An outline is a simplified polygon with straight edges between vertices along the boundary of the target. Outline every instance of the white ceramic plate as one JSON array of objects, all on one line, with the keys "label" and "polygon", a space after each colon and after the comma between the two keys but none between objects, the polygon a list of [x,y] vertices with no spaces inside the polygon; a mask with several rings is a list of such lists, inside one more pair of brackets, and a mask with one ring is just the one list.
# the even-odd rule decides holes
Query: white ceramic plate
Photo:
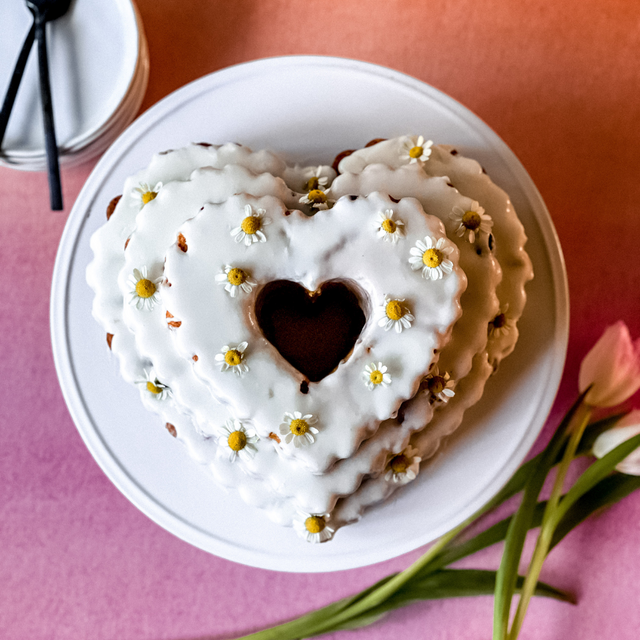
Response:
[{"label": "white ceramic plate", "polygon": [[[61,241],[53,279],[51,315],[53,349],[59,378],[70,412],[91,453],[116,486],[151,519],[186,541],[219,556],[253,566],[284,571],[317,572],[358,567],[391,558],[428,543],[472,514],[499,490],[520,464],[543,426],[561,378],[568,338],[568,294],[563,260],[552,222],[537,190],[517,158],[488,126],[457,102],[420,81],[388,69],[350,60],[315,57],[284,57],[257,61],[222,70],[181,88],[150,109],[119,138],[95,168],[76,202]],[[520,324],[521,338],[514,353],[490,381],[480,404],[474,408],[441,454],[425,466],[417,481],[397,493],[389,502],[367,512],[361,522],[340,530],[329,544],[309,545],[289,530],[273,524],[260,512],[218,488],[139,401],[138,391],[120,380],[115,359],[106,348],[105,335],[91,317],[92,293],[85,282],[85,268],[92,258],[88,237],[105,221],[105,209],[110,199],[120,193],[125,178],[148,164],[153,153],[193,142],[240,142],[255,149],[268,148],[280,153],[290,162],[329,163],[340,150],[361,146],[372,138],[393,136],[417,132],[443,143],[455,144],[463,154],[479,159],[493,179],[508,191],[525,226],[536,277],[528,286],[529,304]]]},{"label": "white ceramic plate", "polygon": [[[139,44],[139,34],[135,11],[131,0],[74,0],[68,13],[48,26],[47,37],[50,76],[57,142],[62,154],[67,150],[80,146],[107,122],[127,95],[137,67]],[[44,157],[44,136],[41,114],[36,47],[34,43],[6,131],[3,148],[7,161],[26,162],[30,159]],[[3,0],[0,4],[0,21],[4,34],[0,41],[0,91],[6,90],[20,49],[32,22],[31,15],[22,0]]]}]

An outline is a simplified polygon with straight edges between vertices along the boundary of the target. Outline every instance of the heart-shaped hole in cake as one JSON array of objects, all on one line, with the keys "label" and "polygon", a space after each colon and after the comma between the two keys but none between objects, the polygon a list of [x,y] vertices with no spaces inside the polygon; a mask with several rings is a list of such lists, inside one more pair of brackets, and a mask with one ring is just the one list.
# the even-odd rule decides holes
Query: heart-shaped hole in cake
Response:
[{"label": "heart-shaped hole in cake", "polygon": [[326,281],[315,291],[311,292],[298,283],[284,280],[267,283],[258,294],[255,305],[256,319],[264,335],[286,360],[312,382],[317,382],[333,372],[339,364],[351,351],[366,322],[366,318],[357,296],[350,287],[340,281]]}]

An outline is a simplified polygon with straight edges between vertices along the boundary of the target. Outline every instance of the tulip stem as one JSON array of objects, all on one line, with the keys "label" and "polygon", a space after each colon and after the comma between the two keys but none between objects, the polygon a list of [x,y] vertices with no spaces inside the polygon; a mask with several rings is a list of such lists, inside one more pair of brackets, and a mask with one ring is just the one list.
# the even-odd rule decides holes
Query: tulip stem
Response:
[{"label": "tulip stem", "polygon": [[446,545],[454,539],[477,518],[479,514],[475,514],[453,529],[442,536],[431,546],[427,552],[403,572],[397,574],[377,589],[351,605],[345,610],[339,613],[330,621],[332,626],[366,612],[373,607],[388,599],[422,570],[425,566],[441,552]]},{"label": "tulip stem", "polygon": [[556,525],[555,513],[562,495],[564,484],[568,470],[575,457],[576,450],[592,414],[591,407],[582,403],[573,417],[569,429],[571,434],[561,462],[558,466],[555,480],[543,517],[540,531],[527,573],[518,605],[511,628],[508,636],[509,640],[516,640],[524,619],[530,601],[535,591],[544,561],[549,551]]}]

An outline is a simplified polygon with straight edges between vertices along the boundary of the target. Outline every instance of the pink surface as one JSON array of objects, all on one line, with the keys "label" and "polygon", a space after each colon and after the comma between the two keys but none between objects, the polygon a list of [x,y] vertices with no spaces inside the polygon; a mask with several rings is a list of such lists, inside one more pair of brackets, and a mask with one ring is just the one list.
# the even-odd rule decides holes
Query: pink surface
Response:
[{"label": "pink surface", "polygon": [[[566,256],[572,303],[571,339],[564,382],[554,412],[561,413],[573,399],[580,359],[608,323],[625,318],[634,337],[640,336],[640,212],[640,125],[640,31],[637,2],[628,0],[535,0],[524,4],[490,0],[365,2],[326,0],[238,0],[233,3],[208,0],[138,0],[150,45],[151,73],[145,108],[190,80],[229,65],[261,57],[288,54],[324,54],[358,58],[414,75],[461,101],[491,125],[521,159],[543,195],[554,219]],[[50,348],[48,318],[50,279],[66,215],[49,211],[46,176],[1,169],[0,176],[0,398],[0,635],[1,639],[165,639],[228,638],[276,623],[361,589],[390,572],[406,567],[420,552],[371,567],[330,575],[290,575],[249,568],[213,557],[171,536],[135,509],[106,479],[84,446],[70,418],[57,383]],[[640,638],[640,492],[586,523],[554,550],[543,571],[544,580],[578,595],[578,607],[544,600],[533,601],[521,637],[530,640]],[[476,639],[491,637],[492,601],[487,597],[420,604],[392,614],[384,623],[358,632],[335,634],[333,638]],[[92,167],[63,171],[64,199],[69,210]],[[501,548],[494,548],[467,562],[465,566],[496,567]],[[308,91],[318,90],[310,77]],[[547,428],[537,447],[550,436]]]}]

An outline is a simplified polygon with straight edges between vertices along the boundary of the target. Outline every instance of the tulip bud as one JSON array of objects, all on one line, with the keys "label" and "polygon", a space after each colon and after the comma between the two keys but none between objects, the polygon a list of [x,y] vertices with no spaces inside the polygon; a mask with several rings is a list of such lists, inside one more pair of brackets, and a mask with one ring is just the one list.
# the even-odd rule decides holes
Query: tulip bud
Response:
[{"label": "tulip bud", "polygon": [[[618,422],[615,427],[601,434],[595,441],[592,452],[594,456],[601,458],[616,447],[632,437],[640,434],[640,410],[634,410]],[[619,472],[631,475],[640,476],[640,448],[638,448],[617,465],[616,468]]]},{"label": "tulip bud", "polygon": [[579,389],[581,393],[591,386],[585,400],[587,404],[598,407],[611,407],[622,403],[635,393],[640,387],[640,339],[633,343],[628,329],[624,322],[620,321],[606,329],[602,336],[582,361],[579,376]]}]

